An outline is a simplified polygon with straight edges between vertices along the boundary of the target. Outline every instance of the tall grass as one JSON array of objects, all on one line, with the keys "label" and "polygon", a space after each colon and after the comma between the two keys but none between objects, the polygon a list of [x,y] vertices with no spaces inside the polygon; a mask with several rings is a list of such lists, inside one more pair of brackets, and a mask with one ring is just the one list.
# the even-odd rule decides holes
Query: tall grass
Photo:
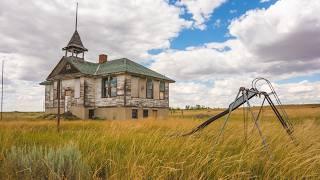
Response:
[{"label": "tall grass", "polygon": [[274,118],[271,112],[267,109],[263,112],[264,120],[260,122],[268,143],[268,150],[264,149],[256,129],[251,130],[252,126],[249,127],[249,137],[245,143],[241,111],[235,112],[219,142],[216,144],[216,138],[223,121],[219,120],[203,131],[193,136],[181,137],[176,135],[191,129],[204,119],[206,115],[215,114],[217,111],[185,111],[183,117],[178,111],[165,120],[111,121],[63,121],[60,133],[56,133],[55,122],[42,120],[34,121],[20,119],[20,121],[6,121],[0,123],[0,179],[108,179],[246,179],[250,178],[265,179],[320,179],[320,126],[319,121],[320,113],[319,108],[303,107],[288,109],[289,115],[294,120],[295,128],[295,135],[300,145],[296,146],[289,139],[280,125]]}]

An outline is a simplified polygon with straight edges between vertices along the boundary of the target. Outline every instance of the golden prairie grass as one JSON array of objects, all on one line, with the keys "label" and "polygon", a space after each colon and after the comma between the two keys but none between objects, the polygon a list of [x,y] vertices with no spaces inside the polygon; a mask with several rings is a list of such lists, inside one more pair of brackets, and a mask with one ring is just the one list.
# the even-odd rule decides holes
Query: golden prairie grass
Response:
[{"label": "golden prairie grass", "polygon": [[216,138],[223,122],[222,118],[201,132],[189,137],[176,136],[190,130],[209,116],[217,113],[222,110],[194,110],[181,112],[177,111],[164,120],[156,120],[152,119],[132,121],[94,121],[90,120],[78,121],[62,121],[60,134],[56,132],[56,121],[37,120],[29,116],[24,118],[20,113],[18,121],[11,118],[0,123],[0,179],[116,179],[246,179],[250,178],[259,179],[320,179],[320,106],[290,106],[286,109],[295,126],[295,135],[300,145],[295,146],[290,140],[268,107],[263,112],[263,118],[260,123],[268,144],[267,152],[261,144],[261,140],[256,130],[251,131],[253,123],[250,123],[247,142],[244,138],[242,110],[234,112],[219,142],[216,142]]}]

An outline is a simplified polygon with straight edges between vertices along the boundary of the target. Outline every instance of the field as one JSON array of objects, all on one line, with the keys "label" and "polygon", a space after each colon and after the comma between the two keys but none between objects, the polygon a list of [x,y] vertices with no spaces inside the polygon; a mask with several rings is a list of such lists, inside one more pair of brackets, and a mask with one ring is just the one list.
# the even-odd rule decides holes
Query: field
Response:
[{"label": "field", "polygon": [[0,123],[0,179],[246,179],[250,178],[257,179],[320,179],[320,105],[306,105],[302,106],[287,106],[286,109],[295,127],[294,134],[299,145],[295,146],[290,140],[269,108],[264,109],[260,123],[268,144],[268,148],[264,149],[256,129],[251,130],[253,125],[250,120],[247,142],[244,138],[242,109],[235,112],[231,117],[221,139],[217,143],[216,138],[223,122],[222,118],[202,131],[192,136],[182,137],[177,135],[190,130],[208,117],[217,113],[222,110],[189,110],[172,112],[168,118],[163,120],[110,121],[92,120],[62,121],[60,133],[56,129],[56,121],[36,118],[42,113],[4,113],[4,119]]}]

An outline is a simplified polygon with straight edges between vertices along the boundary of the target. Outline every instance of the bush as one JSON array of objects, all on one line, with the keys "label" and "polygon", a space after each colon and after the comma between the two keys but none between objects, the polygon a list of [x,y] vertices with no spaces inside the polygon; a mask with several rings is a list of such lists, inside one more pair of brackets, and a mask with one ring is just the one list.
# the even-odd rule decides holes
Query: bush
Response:
[{"label": "bush", "polygon": [[[89,172],[88,167],[82,160],[81,156],[81,152],[73,145],[67,145],[58,149],[53,148],[49,148],[41,147],[34,146],[30,148],[24,147],[12,147],[5,155],[5,161],[6,163],[4,168],[9,177],[19,179],[37,179],[77,179],[82,178],[87,176]],[[15,178],[10,176],[15,175]]]}]

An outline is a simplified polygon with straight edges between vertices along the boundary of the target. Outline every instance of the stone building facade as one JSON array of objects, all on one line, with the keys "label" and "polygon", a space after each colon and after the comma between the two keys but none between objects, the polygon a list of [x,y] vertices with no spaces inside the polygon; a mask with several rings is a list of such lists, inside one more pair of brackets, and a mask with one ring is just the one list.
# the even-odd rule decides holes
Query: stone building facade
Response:
[{"label": "stone building facade", "polygon": [[45,113],[58,113],[58,101],[60,101],[60,113],[69,112],[83,119],[97,118],[114,120],[117,119],[136,119],[152,117],[155,118],[162,118],[167,116],[169,111],[169,84],[174,82],[173,80],[147,68],[126,58],[112,60],[108,60],[107,55],[101,54],[97,63],[86,61],[84,57],[84,53],[87,49],[83,45],[76,29],[68,45],[62,50],[65,50],[65,54],[46,79],[47,80],[39,84],[45,85]]}]

